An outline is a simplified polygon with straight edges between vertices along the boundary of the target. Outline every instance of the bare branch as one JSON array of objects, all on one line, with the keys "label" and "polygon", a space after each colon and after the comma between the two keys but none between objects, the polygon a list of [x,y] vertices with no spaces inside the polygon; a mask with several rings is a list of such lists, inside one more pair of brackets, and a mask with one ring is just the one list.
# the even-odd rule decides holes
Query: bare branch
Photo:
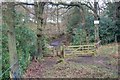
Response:
[{"label": "bare branch", "polygon": [[22,4],[19,6],[21,6],[28,12],[34,15],[36,14],[34,13],[33,13],[27,8]]},{"label": "bare branch", "polygon": [[[84,3],[78,2],[72,2],[68,4],[69,3],[57,2],[59,3],[49,2],[43,2],[46,4],[50,4],[56,6],[61,5],[69,7],[71,6],[71,7],[75,6],[79,8],[83,7],[81,6],[83,5],[87,7],[93,11],[95,13],[95,10],[89,2],[89,5]],[[28,3],[22,3],[24,2],[15,4],[16,5],[22,5],[20,4],[27,5],[33,5],[33,6],[37,4],[32,3],[34,4],[30,3],[32,4]],[[93,14],[97,16],[99,16],[97,14]],[[62,8],[62,7],[61,6],[61,8]]]},{"label": "bare branch", "polygon": [[[70,4],[61,2],[56,3],[50,2],[44,2],[44,3],[48,4],[46,3],[57,6],[60,5],[69,6],[67,7],[71,6],[75,6],[80,8],[82,4],[83,5],[84,5],[89,8],[93,11],[94,11],[94,8],[90,6],[87,4],[79,2],[71,2]],[[28,5],[33,5],[34,6],[36,4],[32,3],[34,4],[30,3],[32,4],[28,3],[26,3],[20,2],[22,3],[18,3],[14,5],[21,5],[19,4]]]},{"label": "bare branch", "polygon": [[51,2],[47,2],[47,3],[58,6],[58,5],[71,6],[75,6],[80,8],[80,5],[76,3],[72,2],[70,4],[61,2],[55,3]]},{"label": "bare branch", "polygon": [[87,3],[91,6],[89,7],[94,8],[92,5],[92,3],[88,2]]},{"label": "bare branch", "polygon": [[68,12],[72,7],[70,7],[63,13],[59,15],[61,16]]},{"label": "bare branch", "polygon": [[92,6],[88,6],[90,5],[83,3],[79,3],[82,5],[84,5],[90,9],[94,12],[95,10]]},{"label": "bare branch", "polygon": [[[56,10],[58,10],[66,8],[67,9],[72,8],[70,7],[66,6],[68,7],[61,7]],[[54,11],[50,12],[50,14],[55,13],[56,9]]]},{"label": "bare branch", "polygon": [[36,4],[32,3],[29,3],[19,2],[15,4],[14,5],[14,6],[21,5],[30,5],[34,6]]}]

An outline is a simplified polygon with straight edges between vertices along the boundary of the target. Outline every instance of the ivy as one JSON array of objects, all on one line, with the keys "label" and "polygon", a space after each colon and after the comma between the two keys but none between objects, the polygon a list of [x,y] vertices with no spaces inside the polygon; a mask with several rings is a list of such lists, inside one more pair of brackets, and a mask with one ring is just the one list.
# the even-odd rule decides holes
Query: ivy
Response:
[{"label": "ivy", "polygon": [[[15,27],[16,39],[16,43],[18,58],[20,67],[20,71],[19,71],[22,75],[30,62],[30,57],[32,54],[33,56],[36,51],[35,49],[36,41],[36,36],[35,32],[28,28],[28,26],[26,26],[26,22],[28,21],[22,21],[22,20],[24,17],[25,16],[21,13],[17,13],[19,12],[15,13]],[[4,22],[2,25],[2,72],[3,72],[9,68],[10,66],[9,61],[9,57],[10,55],[8,49],[8,37],[7,32],[8,28],[7,30],[7,26]],[[7,72],[3,75],[3,79],[8,78],[9,78],[9,71]]]}]

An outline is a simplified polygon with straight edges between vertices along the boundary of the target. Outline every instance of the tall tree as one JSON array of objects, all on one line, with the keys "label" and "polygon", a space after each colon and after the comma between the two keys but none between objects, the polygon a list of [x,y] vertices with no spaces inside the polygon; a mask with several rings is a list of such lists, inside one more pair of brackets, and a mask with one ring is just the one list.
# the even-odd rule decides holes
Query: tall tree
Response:
[{"label": "tall tree", "polygon": [[16,44],[15,29],[15,9],[14,2],[9,2],[5,4],[7,5],[5,10],[3,12],[3,16],[6,18],[4,20],[8,27],[8,44],[10,59],[10,64],[11,68],[10,73],[10,77],[13,78],[18,77],[16,78],[20,77],[19,73],[17,72],[19,69],[18,59],[17,55]]},{"label": "tall tree", "polygon": [[[0,25],[1,23],[0,28],[0,48],[2,45],[2,19],[1,21],[2,17],[0,17]],[[2,49],[0,49],[0,74],[2,74]],[[0,11],[0,16],[2,16],[2,10],[0,10],[1,12]],[[1,4],[0,4],[1,7],[3,5]]]},{"label": "tall tree", "polygon": [[[94,20],[99,20],[98,13],[98,4],[97,0],[94,0]],[[95,24],[95,42],[97,43],[99,40],[99,28],[98,24]]]},{"label": "tall tree", "polygon": [[86,44],[90,43],[89,42],[89,36],[88,31],[86,27],[86,23],[85,14],[86,13],[84,9],[85,9],[85,8],[81,6],[81,11],[80,9],[81,13],[80,11],[82,18],[82,28],[85,33],[86,40]]},{"label": "tall tree", "polygon": [[59,34],[60,34],[61,30],[60,32],[59,20],[59,10],[58,9],[59,5],[57,5],[57,26]]},{"label": "tall tree", "polygon": [[119,34],[120,36],[120,0],[119,2],[115,2],[116,7],[115,5],[116,10],[115,8],[116,14],[115,13],[116,17],[115,15],[116,21],[116,25],[118,29],[117,34]]},{"label": "tall tree", "polygon": [[35,7],[34,5],[36,18],[37,24],[37,55],[41,55],[42,56],[43,51],[44,47],[43,49],[44,44],[43,40],[44,36],[42,33],[43,21],[43,14],[45,3],[46,2],[35,2]]}]

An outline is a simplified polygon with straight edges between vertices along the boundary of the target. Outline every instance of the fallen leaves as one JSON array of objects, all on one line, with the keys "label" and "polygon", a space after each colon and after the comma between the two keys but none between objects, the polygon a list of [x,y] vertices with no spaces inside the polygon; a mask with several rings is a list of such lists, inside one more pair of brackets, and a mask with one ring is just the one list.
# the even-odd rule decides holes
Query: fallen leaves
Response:
[{"label": "fallen leaves", "polygon": [[120,57],[120,55],[117,53],[113,54],[111,56],[116,59],[119,59]]},{"label": "fallen leaves", "polygon": [[[111,77],[115,77],[118,75],[112,71],[111,72],[111,68],[106,68],[105,65],[106,66],[105,62],[106,64],[109,60],[113,60],[111,59],[104,59],[102,56],[102,59],[99,55],[99,59],[97,58],[95,58],[96,62],[95,61],[93,65],[93,61],[92,59],[92,58],[87,59],[87,58],[80,59],[76,57],[72,58],[71,59],[71,60],[73,59],[73,61],[69,61],[66,59],[65,62],[64,62],[57,64],[56,63],[58,59],[59,58],[50,58],[52,57],[45,58],[40,62],[33,61],[27,70],[26,69],[25,77],[34,78],[40,78],[38,77],[43,78],[91,78],[95,77],[104,78]],[[114,63],[110,63],[112,67],[112,65]],[[78,62],[74,61],[77,60],[80,62]],[[105,66],[103,66],[104,63]],[[92,61],[88,61],[91,60],[92,60]]]}]

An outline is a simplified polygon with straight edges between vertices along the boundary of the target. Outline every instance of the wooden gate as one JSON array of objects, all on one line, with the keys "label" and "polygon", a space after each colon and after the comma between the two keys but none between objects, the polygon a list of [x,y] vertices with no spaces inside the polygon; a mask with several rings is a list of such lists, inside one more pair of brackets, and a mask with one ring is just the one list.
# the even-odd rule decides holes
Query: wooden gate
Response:
[{"label": "wooden gate", "polygon": [[84,55],[82,56],[91,55],[95,55],[96,53],[96,49],[95,45],[76,45],[72,46],[64,46],[64,57],[68,56],[79,55]]}]

